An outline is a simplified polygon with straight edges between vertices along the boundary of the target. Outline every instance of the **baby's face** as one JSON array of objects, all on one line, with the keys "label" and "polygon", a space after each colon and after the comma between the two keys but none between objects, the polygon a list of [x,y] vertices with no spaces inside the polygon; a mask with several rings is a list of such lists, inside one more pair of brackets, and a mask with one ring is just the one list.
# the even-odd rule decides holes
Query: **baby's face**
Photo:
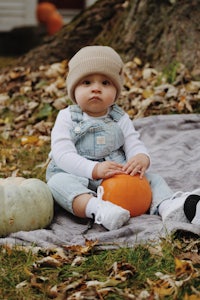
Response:
[{"label": "baby's face", "polygon": [[108,109],[114,102],[116,98],[117,90],[115,86],[112,82],[107,76],[99,74],[92,74],[81,79],[77,85],[75,89],[75,98],[77,103],[84,112],[91,116],[95,117],[99,117],[104,115],[107,113]]}]

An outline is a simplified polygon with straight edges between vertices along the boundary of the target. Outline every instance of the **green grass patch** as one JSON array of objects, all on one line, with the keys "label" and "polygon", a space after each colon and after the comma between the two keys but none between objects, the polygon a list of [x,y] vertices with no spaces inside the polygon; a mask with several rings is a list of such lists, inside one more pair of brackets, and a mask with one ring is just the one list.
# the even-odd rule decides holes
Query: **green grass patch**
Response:
[{"label": "green grass patch", "polygon": [[[107,299],[105,300],[117,299],[188,299],[189,295],[195,296],[195,291],[197,293],[200,282],[199,270],[200,264],[180,258],[180,256],[187,255],[190,244],[193,252],[199,245],[200,241],[195,243],[192,239],[180,239],[169,237],[168,239],[164,239],[159,243],[152,245],[148,244],[138,245],[132,248],[122,248],[114,250],[105,250],[100,251],[94,247],[90,252],[81,255],[66,249],[63,252],[65,256],[59,254],[59,250],[46,251],[41,249],[35,253],[30,250],[25,251],[17,247],[11,248],[3,246],[0,247],[0,266],[1,270],[0,285],[0,289],[1,299],[8,299],[12,300],[25,299]],[[165,292],[165,298],[161,295]],[[176,260],[179,264],[177,268]],[[78,294],[81,298],[76,298]]]}]

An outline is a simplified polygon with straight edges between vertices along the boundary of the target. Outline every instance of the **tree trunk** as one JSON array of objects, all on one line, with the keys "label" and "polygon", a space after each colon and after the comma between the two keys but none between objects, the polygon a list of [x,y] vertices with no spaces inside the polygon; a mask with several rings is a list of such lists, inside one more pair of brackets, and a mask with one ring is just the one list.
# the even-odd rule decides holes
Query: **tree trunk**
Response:
[{"label": "tree trunk", "polygon": [[113,0],[99,0],[91,7],[84,11],[68,24],[57,34],[46,39],[42,45],[34,49],[20,58],[19,63],[23,65],[28,65],[33,67],[37,67],[42,64],[51,63],[65,59],[70,59],[73,54],[83,46],[97,44],[108,45],[115,48],[126,62],[137,56],[142,59],[143,63],[149,62],[158,69],[162,69],[170,64],[180,62],[186,65],[189,70],[200,74],[200,50],[199,46],[200,36],[200,28],[199,24],[200,16],[200,9],[199,0]]}]

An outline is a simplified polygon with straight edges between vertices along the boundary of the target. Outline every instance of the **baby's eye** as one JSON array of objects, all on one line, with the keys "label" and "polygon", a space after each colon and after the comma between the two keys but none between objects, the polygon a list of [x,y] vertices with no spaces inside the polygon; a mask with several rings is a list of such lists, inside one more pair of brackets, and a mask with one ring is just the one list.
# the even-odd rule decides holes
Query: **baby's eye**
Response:
[{"label": "baby's eye", "polygon": [[104,85],[110,85],[110,81],[109,80],[105,80],[101,83]]},{"label": "baby's eye", "polygon": [[85,80],[81,83],[84,85],[89,85],[91,82],[89,80]]}]

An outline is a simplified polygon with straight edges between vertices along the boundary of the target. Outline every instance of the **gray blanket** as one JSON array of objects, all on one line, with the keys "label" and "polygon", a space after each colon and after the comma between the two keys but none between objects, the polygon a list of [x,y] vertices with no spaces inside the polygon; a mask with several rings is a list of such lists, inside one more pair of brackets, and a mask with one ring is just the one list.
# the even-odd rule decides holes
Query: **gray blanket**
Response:
[{"label": "gray blanket", "polygon": [[[141,119],[135,120],[134,124],[141,134],[141,138],[145,143],[150,152],[152,163],[150,171],[158,173],[163,176],[174,191],[191,191],[200,186],[200,114],[189,114],[187,115],[171,115],[153,116]],[[87,221],[74,217],[67,213],[59,207],[55,207],[55,215],[52,223],[49,228],[27,232],[19,232],[11,234],[8,237],[0,239],[0,244],[13,244],[28,245],[32,244],[44,247],[49,247],[66,245],[85,244],[85,240],[98,240],[98,246],[103,249],[107,249],[125,246],[130,247],[138,243],[154,242],[159,240],[159,239],[177,231],[187,233],[194,235],[200,235],[200,226],[175,221],[169,224],[164,225],[160,217],[152,215],[143,215],[138,217],[132,218],[127,225],[118,230],[108,231],[99,225],[95,225],[85,234],[83,233],[87,226]]]}]

